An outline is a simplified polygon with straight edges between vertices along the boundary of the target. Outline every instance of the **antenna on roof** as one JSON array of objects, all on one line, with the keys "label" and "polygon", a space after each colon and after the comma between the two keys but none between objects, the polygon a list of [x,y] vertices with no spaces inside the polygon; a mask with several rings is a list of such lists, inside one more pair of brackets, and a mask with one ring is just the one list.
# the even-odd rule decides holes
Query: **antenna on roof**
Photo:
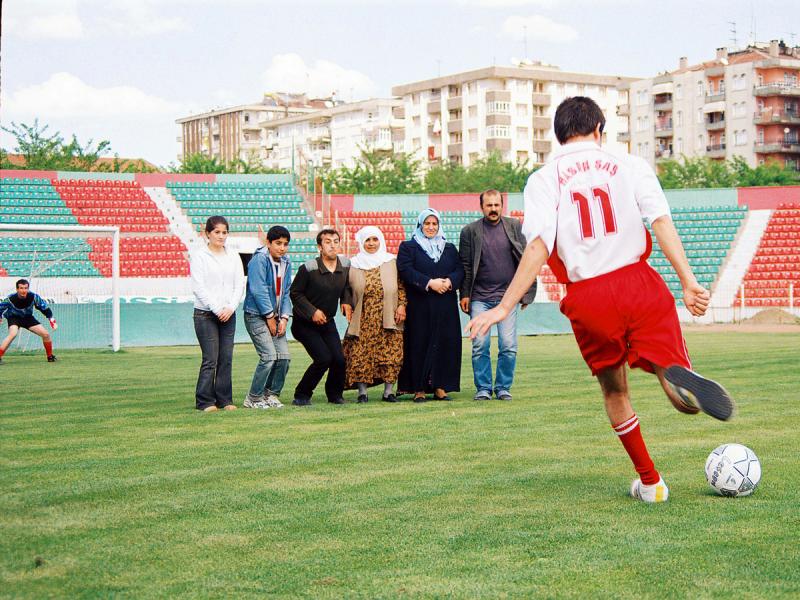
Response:
[{"label": "antenna on roof", "polygon": [[736,25],[737,25],[735,21],[729,21],[728,24],[732,27],[729,31],[731,35],[730,40],[734,49],[738,49],[737,29]]},{"label": "antenna on roof", "polygon": [[754,45],[756,44],[757,33],[756,28],[756,18],[754,8],[751,0],[751,29],[750,34],[751,44]]}]

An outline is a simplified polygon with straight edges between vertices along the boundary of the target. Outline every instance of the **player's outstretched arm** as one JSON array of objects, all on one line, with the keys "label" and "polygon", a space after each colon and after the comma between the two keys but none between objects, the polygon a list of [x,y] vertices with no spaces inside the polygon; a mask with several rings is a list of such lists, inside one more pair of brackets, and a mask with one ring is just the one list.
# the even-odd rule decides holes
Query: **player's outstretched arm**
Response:
[{"label": "player's outstretched arm", "polygon": [[536,280],[542,267],[549,257],[549,253],[545,244],[538,236],[526,246],[515,274],[500,303],[494,308],[477,316],[468,323],[465,329],[472,339],[480,335],[484,335],[490,330],[491,326],[505,319],[521,300]]},{"label": "player's outstretched arm", "polygon": [[652,224],[653,231],[664,254],[671,264],[679,278],[683,289],[683,299],[687,308],[693,316],[701,316],[705,314],[710,301],[710,292],[698,283],[690,266],[678,234],[670,217],[662,216],[655,220]]}]

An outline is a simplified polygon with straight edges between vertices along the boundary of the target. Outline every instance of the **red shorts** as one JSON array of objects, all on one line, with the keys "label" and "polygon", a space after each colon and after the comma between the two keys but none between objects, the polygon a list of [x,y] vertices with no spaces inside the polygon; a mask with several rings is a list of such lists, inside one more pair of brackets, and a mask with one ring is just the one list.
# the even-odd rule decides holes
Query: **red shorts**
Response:
[{"label": "red shorts", "polygon": [[627,361],[631,367],[653,372],[653,365],[664,367],[676,365],[692,368],[680,327],[674,298],[660,275],[645,262],[639,262],[609,273],[568,285],[566,297],[561,301],[560,310],[570,321],[578,344],[584,359],[594,375],[605,369],[618,367]]}]

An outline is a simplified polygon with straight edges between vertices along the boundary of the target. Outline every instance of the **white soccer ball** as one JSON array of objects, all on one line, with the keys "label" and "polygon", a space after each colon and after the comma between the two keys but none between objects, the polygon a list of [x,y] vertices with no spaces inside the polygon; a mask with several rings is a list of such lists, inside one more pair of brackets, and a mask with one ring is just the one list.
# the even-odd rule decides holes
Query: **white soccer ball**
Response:
[{"label": "white soccer ball", "polygon": [[761,467],[759,459],[751,449],[741,444],[731,443],[721,445],[711,452],[705,464],[705,470],[706,478],[711,487],[723,496],[736,497],[751,495],[759,482],[761,477]]}]

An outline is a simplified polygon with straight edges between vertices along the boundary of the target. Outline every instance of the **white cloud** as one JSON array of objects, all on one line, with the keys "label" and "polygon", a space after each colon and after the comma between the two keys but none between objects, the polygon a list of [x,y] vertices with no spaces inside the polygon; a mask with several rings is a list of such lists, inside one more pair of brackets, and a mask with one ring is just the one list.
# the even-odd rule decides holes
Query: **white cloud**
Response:
[{"label": "white cloud", "polygon": [[504,33],[520,40],[524,34],[528,39],[557,43],[571,42],[578,39],[578,32],[571,26],[559,23],[547,17],[540,15],[533,15],[529,16],[511,16],[504,21],[502,29]]},{"label": "white cloud", "polygon": [[116,0],[112,3],[104,4],[102,9],[98,7],[98,15],[96,22],[99,31],[131,37],[147,36],[188,30],[189,26],[182,17],[168,17],[156,11],[156,3],[151,0]]},{"label": "white cloud", "polygon": [[77,2],[70,0],[56,3],[48,0],[27,0],[29,1],[6,2],[3,27],[5,32],[18,37],[34,40],[72,40],[84,38],[85,33],[84,25],[77,12]]},{"label": "white cloud", "polygon": [[150,116],[157,115],[180,115],[186,108],[180,105],[146,93],[132,86],[119,86],[103,88],[92,87],[70,73],[60,72],[54,74],[42,83],[20,88],[10,94],[2,93],[2,104],[4,108],[4,121],[30,117],[36,117],[45,123],[53,119],[90,117],[95,118]]},{"label": "white cloud", "polygon": [[346,68],[327,60],[317,60],[311,65],[307,65],[301,56],[292,53],[275,55],[261,78],[266,91],[305,92],[312,96],[328,98],[335,90],[339,98],[349,101],[353,99],[370,97],[376,93],[377,85],[366,75],[358,71]]}]

